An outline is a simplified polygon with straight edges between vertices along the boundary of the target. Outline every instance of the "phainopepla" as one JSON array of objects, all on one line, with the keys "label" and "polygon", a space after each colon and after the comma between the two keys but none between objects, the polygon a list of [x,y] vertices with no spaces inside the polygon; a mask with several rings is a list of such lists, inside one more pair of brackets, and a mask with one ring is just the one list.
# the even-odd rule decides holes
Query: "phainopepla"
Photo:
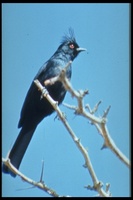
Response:
[{"label": "phainopepla", "polygon": [[[9,158],[11,163],[18,169],[27,148],[35,130],[37,126],[41,121],[42,119],[51,114],[55,111],[54,110],[50,103],[45,99],[44,98],[40,98],[41,95],[37,87],[34,82],[32,82],[27,94],[22,108],[21,113],[20,119],[18,124],[18,128],[21,128],[20,132],[9,154]],[[38,72],[34,79],[38,79],[41,83],[43,86],[45,80],[58,76],[60,74],[61,68],[65,67],[66,65],[69,61],[73,61],[80,52],[85,50],[87,49],[81,48],[80,48],[75,39],[73,30],[70,28],[69,30],[69,34],[64,36],[60,46],[58,48],[51,58],[46,62],[43,65]],[[63,100],[65,96],[66,92],[66,91],[61,82],[57,81],[52,85],[47,85],[46,87],[48,91],[52,98],[60,104]],[[5,173],[9,173],[13,176],[15,177],[16,175],[10,171],[8,167],[3,164],[3,172]],[[66,74],[67,78],[71,79],[71,66],[70,66]]]}]

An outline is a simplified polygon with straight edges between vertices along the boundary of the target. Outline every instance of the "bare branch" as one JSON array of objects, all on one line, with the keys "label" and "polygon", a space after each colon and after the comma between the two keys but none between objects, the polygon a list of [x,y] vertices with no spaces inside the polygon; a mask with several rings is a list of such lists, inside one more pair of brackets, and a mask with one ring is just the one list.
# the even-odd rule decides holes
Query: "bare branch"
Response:
[{"label": "bare branch", "polygon": [[[119,159],[129,167],[131,167],[130,161],[129,160],[120,150],[115,144],[109,133],[107,129],[106,122],[107,121],[106,118],[107,114],[108,114],[111,107],[110,105],[104,113],[103,116],[100,120],[99,122],[97,119],[94,115],[92,117],[92,113],[93,113],[89,105],[88,104],[84,107],[88,108],[90,113],[89,113],[83,109],[79,109],[75,106],[72,106],[64,103],[62,104],[69,108],[75,110],[76,115],[77,114],[77,110],[79,111],[78,114],[83,116],[90,120],[91,122],[91,124],[95,125],[96,128],[100,134],[104,139],[104,143],[101,149],[108,148],[106,147],[110,148],[113,153],[115,153],[116,157],[117,155]],[[97,106],[99,104],[98,102]]]},{"label": "bare branch", "polygon": [[[78,106],[74,108],[72,105],[72,109],[75,109],[75,113],[85,117],[91,121],[91,123],[95,125],[99,133],[103,136],[104,140],[104,148],[105,146],[111,149],[115,155],[129,167],[131,166],[129,159],[121,152],[115,144],[113,140],[109,134],[109,131],[108,133],[107,128],[105,125],[107,120],[106,118],[111,106],[110,105],[104,113],[102,118],[98,117],[97,117],[93,115],[96,110],[97,110],[99,105],[101,102],[100,100],[93,110],[91,110],[90,106],[87,105],[87,107],[89,110],[89,112],[86,111],[83,102],[83,96],[84,98],[83,92],[78,92],[75,90],[74,90],[69,81],[66,77],[64,71],[62,70],[60,76],[62,77],[60,80],[63,84],[66,90],[68,90],[72,96],[73,96],[77,99],[78,105]],[[67,66],[68,68],[68,65]],[[63,71],[63,74],[62,72]],[[69,107],[70,109],[70,106]]]},{"label": "bare branch", "polygon": [[[75,110],[75,114],[81,115],[85,117],[90,120],[92,124],[96,126],[97,129],[100,134],[104,139],[104,144],[102,148],[102,149],[106,147],[110,148],[118,157],[122,161],[129,167],[131,166],[130,163],[130,162],[126,156],[121,152],[115,144],[108,132],[106,124],[107,120],[106,118],[108,113],[110,109],[110,105],[104,113],[102,117],[96,117],[94,114],[97,110],[101,102],[100,100],[96,105],[92,111],[90,107],[88,105],[85,107],[83,103],[83,97],[89,92],[83,91],[78,91],[74,90],[70,82],[67,78],[65,72],[67,71],[63,69],[60,74],[58,80],[62,82],[66,90],[68,90],[72,96],[76,98],[78,103],[78,106],[73,106],[66,104],[68,105],[65,105],[71,109]],[[86,151],[77,138],[71,128],[67,122],[63,117],[57,105],[56,104],[56,108],[53,103],[54,110],[55,109],[56,110],[60,118],[68,131],[82,153],[86,161],[85,165],[88,169],[91,176],[94,184],[92,188],[96,188],[96,189],[101,196],[104,196],[103,193],[105,192],[105,196],[107,195],[109,195],[104,191],[102,190],[101,185],[96,176],[92,167],[88,154],[87,153],[86,155]],[[65,68],[66,70],[66,67],[69,67],[70,63],[68,63],[68,64]],[[89,112],[87,112],[85,108],[88,108],[89,110]],[[47,95],[43,95],[46,97],[47,99]],[[51,104],[52,106],[52,102],[49,101]],[[100,193],[102,191],[102,194]],[[43,91],[43,86],[42,89]],[[100,191],[99,190],[100,187]]]},{"label": "bare branch", "polygon": [[8,157],[7,159],[2,158],[2,162],[7,166],[8,166],[8,167],[10,170],[21,178],[22,178],[22,180],[34,186],[35,187],[36,187],[44,191],[50,195],[54,197],[61,197],[61,195],[57,194],[57,192],[50,188],[42,181],[42,176],[41,179],[39,182],[37,182],[29,178],[23,174],[12,165]]},{"label": "bare branch", "polygon": [[[98,183],[100,182],[97,177],[92,166],[87,150],[84,148],[80,141],[77,137],[68,123],[66,119],[62,113],[59,107],[58,106],[57,102],[56,102],[52,99],[51,101],[51,98],[47,90],[42,86],[38,80],[34,80],[35,85],[36,84],[40,91],[42,91],[43,96],[48,100],[56,111],[59,117],[64,125],[68,131],[73,140],[84,157],[85,161],[86,168],[87,168],[92,178],[94,186],[92,187],[101,195],[99,196],[107,197],[110,195],[107,193],[102,189],[100,184]],[[79,95],[79,92],[78,94],[76,91],[76,95]],[[81,105],[82,109],[83,108],[82,103]],[[81,103],[83,102],[79,100],[80,102]],[[46,93],[43,92],[45,91]],[[75,92],[74,93],[75,95]],[[81,95],[81,92],[80,94]],[[83,96],[83,93],[82,94]]]},{"label": "bare branch", "polygon": [[110,148],[114,154],[118,156],[117,157],[129,167],[131,167],[131,164],[129,160],[120,150],[116,145],[115,143],[110,136],[106,125],[107,124],[103,123],[102,122],[101,127],[104,139],[104,144],[105,146]]},{"label": "bare branch", "polygon": [[[107,115],[110,109],[110,105],[104,113],[102,117],[98,117],[94,115],[98,108],[101,102],[101,101],[98,102],[92,110],[89,105],[84,105],[83,100],[84,96],[88,94],[88,90],[85,90],[75,91],[70,82],[66,76],[66,72],[72,62],[70,61],[61,71],[59,75],[55,77],[45,80],[44,84],[45,86],[52,85],[57,81],[61,81],[65,89],[70,92],[71,95],[77,99],[77,106],[69,105],[64,103],[65,106],[75,111],[75,114],[80,115],[88,119],[96,128],[100,134],[104,139],[104,143],[102,149],[106,147],[110,148],[113,153],[123,162],[129,167],[131,166],[130,162],[126,156],[121,152],[115,144],[111,137],[109,133],[106,125],[107,119]],[[103,183],[99,181],[96,175],[87,151],[82,144],[79,138],[77,138],[77,137],[72,129],[68,123],[64,115],[61,111],[58,105],[58,102],[53,100],[49,94],[46,88],[42,86],[40,82],[38,80],[34,80],[34,82],[42,94],[41,93],[41,98],[46,98],[50,103],[53,107],[57,113],[59,118],[62,122],[72,138],[78,148],[82,154],[85,160],[85,165],[84,165],[88,170],[91,176],[93,182],[93,186],[87,185],[89,186],[84,186],[88,189],[95,190],[98,192],[99,196],[106,197],[107,197],[111,196],[111,192],[110,194],[109,189],[110,184],[106,184],[106,188],[104,191],[102,187]],[[52,189],[51,189],[45,185],[42,179],[43,173],[43,165],[42,168],[41,177],[39,182],[36,182],[31,179],[30,179],[17,170],[10,162],[9,158],[5,159],[2,159],[2,160],[6,166],[7,165],[15,174],[19,175],[22,179],[36,187],[37,187],[45,191],[52,196],[57,197],[61,197]]]}]

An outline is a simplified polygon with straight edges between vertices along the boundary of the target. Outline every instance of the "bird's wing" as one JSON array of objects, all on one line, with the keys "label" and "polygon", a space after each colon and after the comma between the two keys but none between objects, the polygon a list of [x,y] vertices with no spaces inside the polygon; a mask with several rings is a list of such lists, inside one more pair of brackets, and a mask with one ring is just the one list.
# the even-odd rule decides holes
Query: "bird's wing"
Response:
[{"label": "bird's wing", "polygon": [[[35,104],[40,103],[39,101],[40,99],[41,94],[38,91],[37,87],[33,81],[32,81],[31,85],[28,91],[25,99],[23,105],[21,112],[20,119],[18,124],[18,128],[22,127],[27,120],[31,120],[32,115],[36,115],[36,107],[39,106]],[[39,70],[37,74],[34,79],[34,80],[37,79],[41,82],[42,85],[44,85],[44,81],[48,79],[52,78],[56,76],[60,73],[60,68],[55,61],[50,60],[44,64]]]}]

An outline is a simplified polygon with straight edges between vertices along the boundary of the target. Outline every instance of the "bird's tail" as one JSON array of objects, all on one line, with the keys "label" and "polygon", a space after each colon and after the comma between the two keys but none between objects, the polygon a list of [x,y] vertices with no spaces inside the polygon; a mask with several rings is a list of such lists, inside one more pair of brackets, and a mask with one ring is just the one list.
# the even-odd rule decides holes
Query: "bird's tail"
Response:
[{"label": "bird's tail", "polygon": [[[27,131],[27,129],[23,128],[21,130],[11,150],[8,157],[9,157],[10,161],[14,167],[18,169],[20,165],[27,148],[29,144],[34,132],[36,128],[36,125],[35,127]],[[3,164],[2,171],[5,173],[9,173],[13,176],[15,177],[16,175],[12,172],[11,171],[7,166]]]}]

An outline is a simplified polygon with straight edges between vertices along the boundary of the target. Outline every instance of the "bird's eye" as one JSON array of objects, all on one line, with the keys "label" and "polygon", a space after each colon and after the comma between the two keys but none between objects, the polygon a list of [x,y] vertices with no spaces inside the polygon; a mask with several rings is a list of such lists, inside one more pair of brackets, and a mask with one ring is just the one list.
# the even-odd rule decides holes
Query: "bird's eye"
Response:
[{"label": "bird's eye", "polygon": [[69,46],[72,50],[73,49],[75,48],[74,44],[70,44]]}]

